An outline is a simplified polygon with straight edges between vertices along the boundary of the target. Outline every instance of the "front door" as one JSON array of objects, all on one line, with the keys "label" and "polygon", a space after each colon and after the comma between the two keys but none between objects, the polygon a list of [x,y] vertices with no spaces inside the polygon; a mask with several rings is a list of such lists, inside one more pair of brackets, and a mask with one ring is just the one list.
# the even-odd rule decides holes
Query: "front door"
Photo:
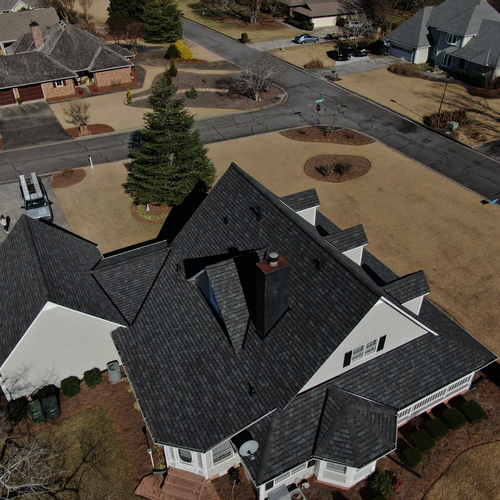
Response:
[{"label": "front door", "polygon": [[195,473],[198,473],[197,458],[198,460],[197,453],[192,451],[179,448],[177,449],[179,469],[180,469]]}]

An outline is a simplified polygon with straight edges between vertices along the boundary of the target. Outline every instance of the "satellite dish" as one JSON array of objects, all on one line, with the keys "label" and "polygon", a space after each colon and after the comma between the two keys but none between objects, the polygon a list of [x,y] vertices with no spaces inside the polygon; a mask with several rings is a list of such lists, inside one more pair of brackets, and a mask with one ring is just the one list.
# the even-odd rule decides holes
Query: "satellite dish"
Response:
[{"label": "satellite dish", "polygon": [[254,460],[254,455],[256,451],[257,451],[259,446],[257,441],[253,440],[249,440],[245,442],[240,446],[239,451],[240,456],[244,457],[248,457],[252,460]]}]

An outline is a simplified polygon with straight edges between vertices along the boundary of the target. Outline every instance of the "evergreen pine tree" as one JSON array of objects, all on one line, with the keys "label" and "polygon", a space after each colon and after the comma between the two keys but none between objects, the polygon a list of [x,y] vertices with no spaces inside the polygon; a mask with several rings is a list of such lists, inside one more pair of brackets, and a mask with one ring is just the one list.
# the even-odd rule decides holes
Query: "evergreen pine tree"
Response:
[{"label": "evergreen pine tree", "polygon": [[145,0],[110,0],[108,8],[108,22],[113,19],[113,14],[119,13],[126,21],[134,19],[140,21],[144,21],[144,6]]},{"label": "evergreen pine tree", "polygon": [[194,189],[206,191],[215,181],[215,169],[201,140],[200,132],[191,130],[195,119],[184,107],[184,99],[172,99],[177,89],[166,75],[153,87],[147,106],[153,110],[145,114],[145,126],[139,147],[132,151],[132,160],[127,166],[129,172],[127,181],[124,185],[126,192],[131,195],[138,204],[158,203],[179,206]]},{"label": "evergreen pine tree", "polygon": [[170,66],[167,71],[167,73],[171,78],[175,78],[176,77],[178,73],[178,69],[177,69],[173,60],[171,60]]},{"label": "evergreen pine tree", "polygon": [[148,33],[145,41],[152,43],[165,43],[174,42],[182,37],[183,33],[182,14],[181,10],[177,6],[176,0],[146,0],[144,11],[144,20],[148,26]]}]

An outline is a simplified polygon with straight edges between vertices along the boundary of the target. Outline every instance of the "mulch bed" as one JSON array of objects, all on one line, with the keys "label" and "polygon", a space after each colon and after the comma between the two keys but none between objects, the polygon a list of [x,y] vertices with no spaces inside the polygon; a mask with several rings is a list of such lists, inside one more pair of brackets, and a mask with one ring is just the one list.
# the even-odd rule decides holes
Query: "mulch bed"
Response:
[{"label": "mulch bed", "polygon": [[134,218],[140,222],[157,224],[160,223],[164,223],[166,218],[171,211],[173,207],[166,205],[159,205],[149,204],[150,211],[146,214],[151,217],[158,217],[158,220],[150,220],[145,218],[139,214],[138,209],[139,206],[132,202],[131,209],[131,213]]},{"label": "mulch bed", "polygon": [[[224,89],[217,91],[204,91],[204,89],[213,89],[217,88],[216,81],[227,75],[215,74],[199,75],[180,71],[173,81],[174,85],[181,91],[175,94],[175,98],[186,98],[185,103],[186,107],[192,107],[246,110],[252,110],[275,105],[278,97],[284,95],[283,91],[272,84],[268,91],[260,93],[258,101],[242,95],[226,93]],[[152,92],[148,90],[133,95],[133,99],[132,106],[136,107],[145,108],[147,104],[147,97]],[[190,87],[192,83],[199,92],[197,99],[190,99],[186,97],[186,92]],[[153,86],[163,75],[159,75],[154,79]]]},{"label": "mulch bed", "polygon": [[[325,182],[332,182],[336,183],[343,182],[355,179],[364,175],[371,169],[371,163],[366,159],[358,156],[344,155],[320,155],[311,158],[307,161],[304,167],[304,170],[307,175],[313,179]],[[338,172],[333,171],[332,167],[338,163],[350,164],[350,170],[341,176]],[[317,168],[321,166],[325,167],[330,171],[329,175],[322,175]]]},{"label": "mulch bed", "polygon": [[52,188],[61,188],[71,186],[78,183],[85,178],[86,174],[85,170],[82,168],[72,170],[71,175],[66,175],[65,176],[63,172],[59,172],[53,175],[52,182]]},{"label": "mulch bed", "polygon": [[[93,124],[87,126],[88,130],[91,133],[88,135],[96,135],[105,133],[114,132],[115,130],[111,127],[107,125],[103,124]],[[79,127],[74,127],[64,130],[72,137],[76,138],[83,137],[79,135]]]},{"label": "mulch bed", "polygon": [[306,142],[323,142],[350,145],[367,145],[376,141],[358,132],[349,129],[335,130],[329,132],[322,128],[312,127],[306,127],[304,128],[293,129],[281,132],[279,133],[289,139]]}]

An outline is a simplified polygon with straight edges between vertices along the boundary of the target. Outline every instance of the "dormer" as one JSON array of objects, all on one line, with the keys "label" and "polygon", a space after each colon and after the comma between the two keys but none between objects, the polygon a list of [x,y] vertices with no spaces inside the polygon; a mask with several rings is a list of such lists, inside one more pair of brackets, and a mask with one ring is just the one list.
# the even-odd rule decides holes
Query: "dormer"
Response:
[{"label": "dormer", "polygon": [[397,279],[383,286],[382,289],[407,308],[418,315],[420,311],[424,297],[431,292],[427,280],[423,271],[416,272]]},{"label": "dormer", "polygon": [[320,204],[315,188],[297,193],[280,198],[282,202],[298,214],[308,222],[314,226],[316,225],[316,211]]},{"label": "dormer", "polygon": [[357,225],[350,228],[332,234],[325,237],[326,242],[327,241],[345,255],[357,264],[361,266],[364,246],[368,244],[368,240],[366,234],[362,225]]}]

